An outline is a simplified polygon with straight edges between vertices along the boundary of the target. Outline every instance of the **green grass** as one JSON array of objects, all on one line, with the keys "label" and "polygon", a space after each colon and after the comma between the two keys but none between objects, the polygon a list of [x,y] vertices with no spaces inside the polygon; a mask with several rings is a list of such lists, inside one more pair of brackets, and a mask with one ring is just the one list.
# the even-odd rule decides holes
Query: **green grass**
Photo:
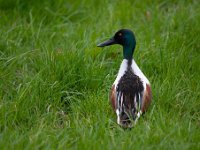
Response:
[{"label": "green grass", "polygon": [[[131,2],[120,0],[116,1],[70,0],[43,1],[35,0],[0,0],[0,149],[110,149],[200,149],[200,59],[200,9],[198,0],[180,0],[175,2],[171,0],[159,1],[144,1],[136,0]],[[116,124],[116,117],[108,101],[108,94],[122,60],[121,46],[113,46],[102,49],[95,47],[98,43],[112,36],[120,28],[131,28],[136,34],[137,44],[134,56],[135,60],[151,82],[153,95],[153,101],[149,110],[132,130],[124,130]]]}]

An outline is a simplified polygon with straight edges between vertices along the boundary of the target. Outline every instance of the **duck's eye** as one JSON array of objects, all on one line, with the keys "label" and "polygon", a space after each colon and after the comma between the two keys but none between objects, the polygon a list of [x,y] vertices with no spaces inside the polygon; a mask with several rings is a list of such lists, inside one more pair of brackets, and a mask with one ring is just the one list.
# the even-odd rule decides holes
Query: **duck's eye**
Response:
[{"label": "duck's eye", "polygon": [[122,36],[122,33],[121,32],[117,35]]}]

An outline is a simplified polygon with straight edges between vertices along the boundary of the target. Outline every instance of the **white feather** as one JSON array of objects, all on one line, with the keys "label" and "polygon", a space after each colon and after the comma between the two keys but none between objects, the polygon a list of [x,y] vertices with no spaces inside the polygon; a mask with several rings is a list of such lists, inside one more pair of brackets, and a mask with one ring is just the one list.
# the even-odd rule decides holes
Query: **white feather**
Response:
[{"label": "white feather", "polygon": [[114,81],[114,85],[116,85],[115,87],[115,91],[119,81],[124,74],[127,69],[128,64],[128,60],[127,59],[123,59],[122,64],[121,62],[120,68],[118,72],[118,74],[116,80]]},{"label": "white feather", "polygon": [[139,76],[139,77],[141,80],[143,84],[144,90],[146,89],[146,84],[150,84],[149,81],[140,69],[134,60],[133,58],[132,63],[132,65],[131,66],[135,75]]}]

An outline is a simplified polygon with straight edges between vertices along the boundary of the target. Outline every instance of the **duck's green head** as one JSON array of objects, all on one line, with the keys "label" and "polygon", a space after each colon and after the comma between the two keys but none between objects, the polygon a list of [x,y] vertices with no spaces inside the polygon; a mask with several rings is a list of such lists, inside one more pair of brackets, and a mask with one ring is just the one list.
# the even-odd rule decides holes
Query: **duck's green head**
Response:
[{"label": "duck's green head", "polygon": [[123,57],[126,59],[132,59],[133,54],[136,44],[136,42],[134,34],[131,30],[127,29],[122,29],[118,31],[117,31],[113,37],[108,40],[101,43],[96,46],[101,47],[112,45],[115,44],[119,44],[123,46]]}]

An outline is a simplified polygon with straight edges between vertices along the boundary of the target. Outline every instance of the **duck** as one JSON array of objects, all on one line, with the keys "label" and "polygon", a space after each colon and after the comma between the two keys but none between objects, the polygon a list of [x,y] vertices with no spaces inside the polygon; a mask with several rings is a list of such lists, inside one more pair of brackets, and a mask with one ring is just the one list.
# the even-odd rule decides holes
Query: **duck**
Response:
[{"label": "duck", "polygon": [[129,29],[121,29],[115,33],[114,36],[107,40],[97,45],[98,47],[102,47],[109,46],[114,44],[118,44],[122,46],[123,50],[123,59],[120,66],[117,76],[111,88],[109,99],[112,107],[117,116],[117,124],[125,128],[132,128],[140,117],[142,115],[146,112],[149,107],[151,103],[152,95],[150,82],[138,66],[133,57],[136,45],[136,41],[134,33]]}]

